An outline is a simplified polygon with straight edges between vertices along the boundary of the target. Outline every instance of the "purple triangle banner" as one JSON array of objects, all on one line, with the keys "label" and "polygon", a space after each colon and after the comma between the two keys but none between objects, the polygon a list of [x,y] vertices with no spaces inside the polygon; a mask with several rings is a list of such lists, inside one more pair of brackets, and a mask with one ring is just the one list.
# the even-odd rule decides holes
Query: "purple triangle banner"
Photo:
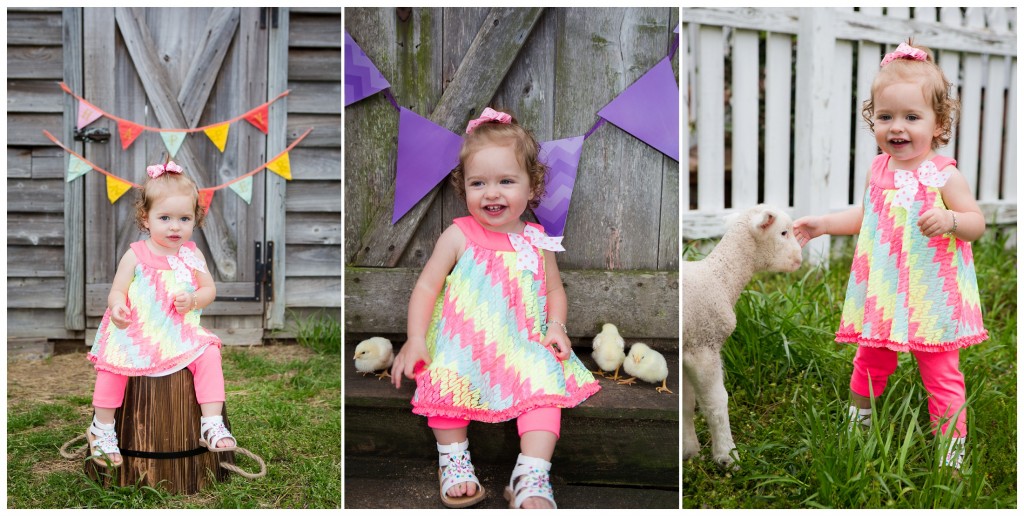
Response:
[{"label": "purple triangle banner", "polygon": [[666,57],[598,112],[599,116],[633,135],[673,159],[679,162],[679,91],[671,65],[670,58]]},{"label": "purple triangle banner", "polygon": [[460,136],[405,108],[400,108],[396,181],[392,224],[394,224],[457,166],[462,139]]},{"label": "purple triangle banner", "polygon": [[546,177],[545,195],[538,207],[532,209],[538,220],[544,227],[547,234],[553,236],[562,236],[564,232],[571,196],[573,190],[584,140],[584,136],[568,138],[540,143],[539,160],[548,166]]},{"label": "purple triangle banner", "polygon": [[361,49],[350,35],[345,31],[344,55],[345,63],[345,76],[344,80],[345,90],[345,106],[347,106],[391,86],[365,53]]}]

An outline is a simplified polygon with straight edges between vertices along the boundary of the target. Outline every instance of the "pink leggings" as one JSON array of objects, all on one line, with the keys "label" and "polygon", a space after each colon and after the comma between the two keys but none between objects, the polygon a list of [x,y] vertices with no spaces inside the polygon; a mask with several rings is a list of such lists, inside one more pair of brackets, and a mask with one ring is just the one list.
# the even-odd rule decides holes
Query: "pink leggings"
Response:
[{"label": "pink leggings", "polygon": [[[187,369],[193,373],[196,397],[199,404],[225,401],[225,390],[222,370],[220,349],[215,345],[209,345],[201,356],[188,365]],[[97,377],[94,390],[93,405],[100,408],[117,408],[121,406],[124,398],[125,388],[129,377],[97,369]]]},{"label": "pink leggings", "polygon": [[[521,415],[517,419],[518,434],[520,438],[525,432],[541,430],[550,432],[560,438],[560,407],[543,407],[532,410]],[[470,420],[433,416],[429,416],[427,421],[428,427],[441,430],[461,428],[468,426]]]},{"label": "pink leggings", "polygon": [[[964,378],[958,367],[959,357],[958,350],[942,352],[911,351],[917,360],[923,383],[929,395],[929,412],[933,425],[937,425],[941,420],[956,417],[954,437],[963,437],[967,436]],[[897,366],[897,352],[888,349],[859,346],[853,362],[854,368],[850,383],[851,391],[865,397],[878,396],[883,393],[889,376],[894,372]],[[947,432],[949,420],[942,425],[943,435]]]}]

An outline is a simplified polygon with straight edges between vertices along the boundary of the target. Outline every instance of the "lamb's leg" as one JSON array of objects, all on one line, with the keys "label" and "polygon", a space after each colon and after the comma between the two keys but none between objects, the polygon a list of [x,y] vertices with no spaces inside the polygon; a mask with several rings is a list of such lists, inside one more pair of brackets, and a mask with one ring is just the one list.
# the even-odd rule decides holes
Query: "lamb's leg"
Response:
[{"label": "lamb's leg", "polygon": [[731,454],[735,447],[730,428],[728,408],[728,395],[725,389],[721,361],[718,350],[708,347],[687,355],[686,359],[690,361],[688,368],[692,371],[700,371],[689,378],[696,388],[697,400],[706,418],[711,432],[712,444],[712,458],[721,465],[726,467],[731,466],[734,460]]},{"label": "lamb's leg", "polygon": [[683,413],[683,461],[687,460],[699,453],[700,444],[695,431],[694,420],[694,416],[696,401],[694,388],[689,379],[687,373],[687,368],[684,365],[682,375]]}]

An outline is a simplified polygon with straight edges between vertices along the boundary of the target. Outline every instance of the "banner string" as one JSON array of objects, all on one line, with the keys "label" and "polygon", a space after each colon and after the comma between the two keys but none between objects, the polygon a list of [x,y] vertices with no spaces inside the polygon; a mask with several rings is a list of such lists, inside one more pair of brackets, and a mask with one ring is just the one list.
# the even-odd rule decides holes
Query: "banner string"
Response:
[{"label": "banner string", "polygon": [[[280,153],[260,166],[226,183],[214,187],[202,188],[201,190],[208,191],[219,190],[227,187],[246,178],[254,175],[264,169],[271,163],[275,162],[290,151],[310,133],[313,129],[312,127],[308,129]],[[96,165],[81,155],[67,147],[46,130],[43,130],[44,135],[48,137],[52,142],[63,149],[70,154],[76,157],[97,171],[107,176],[129,184],[134,187],[141,188],[141,185],[132,182],[118,176]]]},{"label": "banner string", "polygon": [[73,92],[70,89],[64,82],[59,82],[60,86],[64,92],[78,100],[79,102],[83,102],[96,109],[102,116],[118,122],[127,122],[140,127],[143,131],[158,132],[179,132],[192,133],[201,132],[211,128],[233,123],[243,119],[252,113],[259,111],[280,99],[290,94],[291,90],[287,90],[277,96],[269,101],[254,108],[240,115],[225,121],[200,127],[189,129],[167,129],[136,124],[133,121],[118,117],[104,111]]}]

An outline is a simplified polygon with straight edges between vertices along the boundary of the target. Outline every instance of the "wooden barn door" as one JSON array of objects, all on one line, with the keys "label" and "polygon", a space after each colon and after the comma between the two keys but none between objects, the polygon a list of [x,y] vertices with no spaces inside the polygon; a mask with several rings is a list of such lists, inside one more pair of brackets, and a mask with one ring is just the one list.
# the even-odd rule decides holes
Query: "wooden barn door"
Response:
[{"label": "wooden barn door", "polygon": [[[228,120],[268,101],[268,48],[273,26],[263,8],[85,8],[83,14],[83,96],[93,104],[119,117],[149,126],[165,128],[193,128]],[[270,257],[272,242],[265,237],[267,171],[254,176],[251,205],[228,188],[216,191],[204,228],[194,233],[194,240],[205,255],[217,284],[218,300],[204,312],[204,325],[217,333],[228,344],[259,343],[263,333],[269,288],[257,272],[256,263]],[[135,226],[131,192],[112,205],[107,201],[105,177],[96,173],[86,175],[84,238],[87,328],[95,329],[106,306],[106,299],[117,262],[132,242],[145,237]],[[266,162],[268,137],[246,121],[232,123],[223,153],[202,132],[189,134],[174,158],[202,188],[220,185]],[[121,148],[115,122],[103,117],[91,127],[106,127],[112,135],[108,143],[86,143],[85,156],[102,168],[140,184],[145,178],[145,166],[160,161],[167,149],[158,133],[144,132],[127,150]]]}]

